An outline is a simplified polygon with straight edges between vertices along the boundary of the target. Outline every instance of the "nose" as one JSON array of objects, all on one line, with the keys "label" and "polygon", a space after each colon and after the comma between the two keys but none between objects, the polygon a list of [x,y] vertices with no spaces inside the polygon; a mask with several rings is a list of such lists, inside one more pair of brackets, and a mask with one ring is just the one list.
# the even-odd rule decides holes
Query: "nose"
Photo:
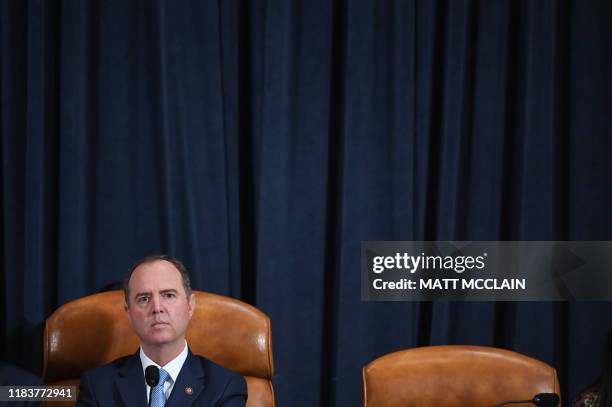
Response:
[{"label": "nose", "polygon": [[164,313],[161,300],[160,296],[156,295],[153,295],[152,300],[152,310],[153,314]]}]

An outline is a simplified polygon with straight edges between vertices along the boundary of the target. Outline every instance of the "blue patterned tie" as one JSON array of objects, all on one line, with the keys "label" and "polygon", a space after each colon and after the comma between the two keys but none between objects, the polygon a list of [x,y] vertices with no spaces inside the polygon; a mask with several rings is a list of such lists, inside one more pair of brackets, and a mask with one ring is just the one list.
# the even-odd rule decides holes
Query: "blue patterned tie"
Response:
[{"label": "blue patterned tie", "polygon": [[165,382],[169,379],[169,374],[163,369],[159,369],[159,381],[157,385],[152,389],[151,400],[151,407],[164,407],[166,400],[164,390],[164,386]]}]

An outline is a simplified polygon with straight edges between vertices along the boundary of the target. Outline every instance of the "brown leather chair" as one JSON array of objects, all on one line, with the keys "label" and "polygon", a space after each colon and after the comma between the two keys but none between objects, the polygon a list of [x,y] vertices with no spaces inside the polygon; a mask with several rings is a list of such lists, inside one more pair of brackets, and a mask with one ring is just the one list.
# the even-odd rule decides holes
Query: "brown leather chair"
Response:
[{"label": "brown leather chair", "polygon": [[[44,380],[47,385],[78,385],[81,374],[87,369],[103,365],[119,357],[135,353],[139,345],[138,339],[133,332],[125,312],[123,290],[95,294],[67,303],[54,312],[46,321],[44,340]],[[255,307],[234,299],[209,293],[194,291],[196,298],[196,308],[187,333],[187,340],[192,351],[245,376],[248,388],[247,407],[274,407],[274,398],[272,382],[273,363],[270,319]]]},{"label": "brown leather chair", "polygon": [[363,406],[371,407],[490,407],[505,400],[531,399],[537,394],[546,392],[559,394],[559,383],[555,369],[542,362],[515,352],[496,348],[472,346],[431,346],[400,351],[382,356],[364,367],[362,373],[362,388]]}]

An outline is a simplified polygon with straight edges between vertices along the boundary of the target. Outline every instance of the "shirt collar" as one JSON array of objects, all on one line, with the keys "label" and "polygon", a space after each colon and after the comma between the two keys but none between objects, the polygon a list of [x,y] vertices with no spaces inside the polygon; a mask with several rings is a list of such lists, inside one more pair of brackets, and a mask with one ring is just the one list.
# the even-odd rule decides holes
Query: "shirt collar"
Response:
[{"label": "shirt collar", "polygon": [[181,353],[176,357],[165,365],[166,366],[161,366],[156,363],[147,356],[141,346],[139,354],[143,371],[143,376],[147,366],[153,365],[159,368],[163,368],[169,375],[172,383],[176,382],[179,373],[188,355],[188,346],[185,340],[185,345]]}]

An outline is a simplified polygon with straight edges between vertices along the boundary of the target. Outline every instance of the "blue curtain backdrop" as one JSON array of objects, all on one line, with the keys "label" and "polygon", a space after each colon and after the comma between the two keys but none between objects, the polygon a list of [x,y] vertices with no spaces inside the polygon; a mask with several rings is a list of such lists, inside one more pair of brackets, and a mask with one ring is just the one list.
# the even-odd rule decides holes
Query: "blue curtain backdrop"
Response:
[{"label": "blue curtain backdrop", "polygon": [[0,331],[1,359],[40,372],[42,322],[57,306],[120,280],[131,262],[146,254],[165,251],[185,261],[192,272],[195,287],[240,298],[260,308],[272,318],[276,371],[274,382],[279,406],[359,405],[361,366],[382,354],[419,345],[463,343],[505,347],[543,360],[558,368],[565,401],[596,377],[604,335],[612,320],[611,303],[364,303],[360,301],[360,242],[368,240],[612,240],[612,5],[607,1],[388,1],[370,0],[248,1],[0,0],[1,104]]}]

